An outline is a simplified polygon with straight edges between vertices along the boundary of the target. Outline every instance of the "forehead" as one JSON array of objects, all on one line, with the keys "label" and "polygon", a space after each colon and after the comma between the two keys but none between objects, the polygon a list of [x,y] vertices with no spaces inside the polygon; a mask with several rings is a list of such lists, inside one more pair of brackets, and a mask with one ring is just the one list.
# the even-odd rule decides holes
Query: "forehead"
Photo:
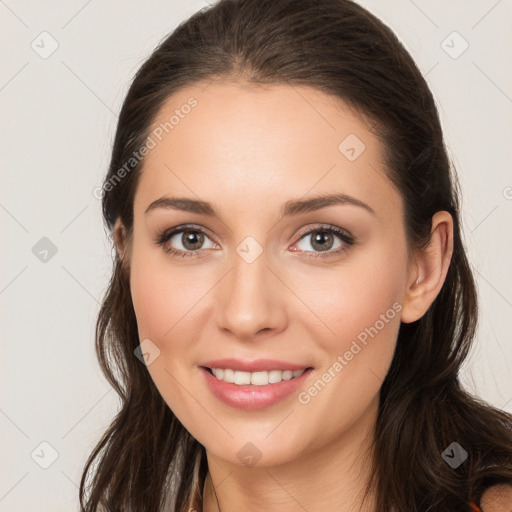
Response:
[{"label": "forehead", "polygon": [[242,207],[270,205],[273,200],[280,204],[287,199],[325,193],[340,192],[352,195],[366,202],[372,200],[376,210],[400,203],[400,198],[385,174],[381,143],[361,118],[340,99],[308,86],[276,85],[256,86],[231,82],[197,84],[183,89],[169,97],[160,109],[150,128],[151,149],[145,158],[135,200],[135,209],[142,209],[150,202],[165,194],[194,196],[222,204],[228,203]]}]

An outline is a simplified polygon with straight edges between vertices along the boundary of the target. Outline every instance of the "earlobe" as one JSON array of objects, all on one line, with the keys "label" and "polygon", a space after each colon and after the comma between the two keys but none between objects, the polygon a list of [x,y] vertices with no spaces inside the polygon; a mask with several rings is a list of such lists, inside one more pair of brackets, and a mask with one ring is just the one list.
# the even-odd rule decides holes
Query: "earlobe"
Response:
[{"label": "earlobe", "polygon": [[423,250],[417,250],[411,266],[410,277],[405,294],[401,316],[402,323],[410,323],[416,321],[424,315],[439,293],[445,281],[453,251],[453,219],[447,211],[439,211],[432,218],[431,239],[427,248]]}]

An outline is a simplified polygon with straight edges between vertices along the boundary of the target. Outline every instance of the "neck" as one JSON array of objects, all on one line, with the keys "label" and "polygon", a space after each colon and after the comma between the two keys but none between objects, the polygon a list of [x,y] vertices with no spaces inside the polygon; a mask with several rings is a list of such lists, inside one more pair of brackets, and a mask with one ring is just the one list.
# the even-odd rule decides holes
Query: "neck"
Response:
[{"label": "neck", "polygon": [[366,417],[361,419],[347,431],[340,434],[313,452],[305,452],[290,460],[279,465],[250,467],[232,464],[213,454],[207,450],[208,471],[203,490],[203,512],[229,512],[236,510],[254,512],[263,510],[285,512],[317,512],[334,509],[338,512],[375,512],[375,497],[372,491],[363,504],[363,499],[370,474],[371,464],[371,442],[374,436],[374,429],[378,404],[377,400],[365,413]]}]

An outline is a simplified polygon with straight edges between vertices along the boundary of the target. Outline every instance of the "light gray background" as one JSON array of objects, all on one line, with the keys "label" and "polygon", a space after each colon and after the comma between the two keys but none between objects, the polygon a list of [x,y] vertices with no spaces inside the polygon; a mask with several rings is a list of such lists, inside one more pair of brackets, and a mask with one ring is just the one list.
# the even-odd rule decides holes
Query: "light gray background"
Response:
[{"label": "light gray background", "polygon": [[[140,0],[131,2],[87,0],[57,1],[0,0],[0,27],[2,66],[0,75],[2,182],[0,193],[0,219],[2,231],[0,288],[2,340],[0,416],[1,444],[0,511],[59,512],[77,510],[77,487],[85,459],[117,411],[118,399],[102,377],[93,350],[95,320],[111,267],[111,250],[102,226],[100,203],[92,194],[106,171],[118,113],[133,74],[157,43],[189,15],[207,5],[204,0]],[[467,387],[493,404],[512,412],[512,347],[510,335],[512,306],[512,229],[512,175],[509,168],[512,160],[512,63],[511,0],[409,0],[385,1],[371,0],[361,2],[393,28],[413,56],[429,82],[439,106],[448,147],[459,173],[463,192],[463,211],[465,235],[480,294],[481,313],[478,341],[462,376]],[[51,240],[58,252],[43,263],[31,250],[43,236]],[[52,37],[58,44],[57,51],[43,59],[39,54],[51,51]],[[453,58],[463,47],[465,39],[470,47],[457,58]]]}]

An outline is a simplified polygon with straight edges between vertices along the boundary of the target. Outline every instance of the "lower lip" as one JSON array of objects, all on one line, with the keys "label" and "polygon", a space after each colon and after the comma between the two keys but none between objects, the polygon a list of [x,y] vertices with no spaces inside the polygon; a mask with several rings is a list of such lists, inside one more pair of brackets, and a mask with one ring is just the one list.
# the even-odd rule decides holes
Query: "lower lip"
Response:
[{"label": "lower lip", "polygon": [[226,382],[217,378],[213,375],[205,368],[201,366],[201,370],[212,393],[219,399],[228,405],[241,409],[250,410],[256,410],[271,406],[298,390],[313,371],[312,367],[308,369],[300,376],[289,380],[284,380],[278,383],[270,384],[261,386],[253,385],[239,385]]}]

